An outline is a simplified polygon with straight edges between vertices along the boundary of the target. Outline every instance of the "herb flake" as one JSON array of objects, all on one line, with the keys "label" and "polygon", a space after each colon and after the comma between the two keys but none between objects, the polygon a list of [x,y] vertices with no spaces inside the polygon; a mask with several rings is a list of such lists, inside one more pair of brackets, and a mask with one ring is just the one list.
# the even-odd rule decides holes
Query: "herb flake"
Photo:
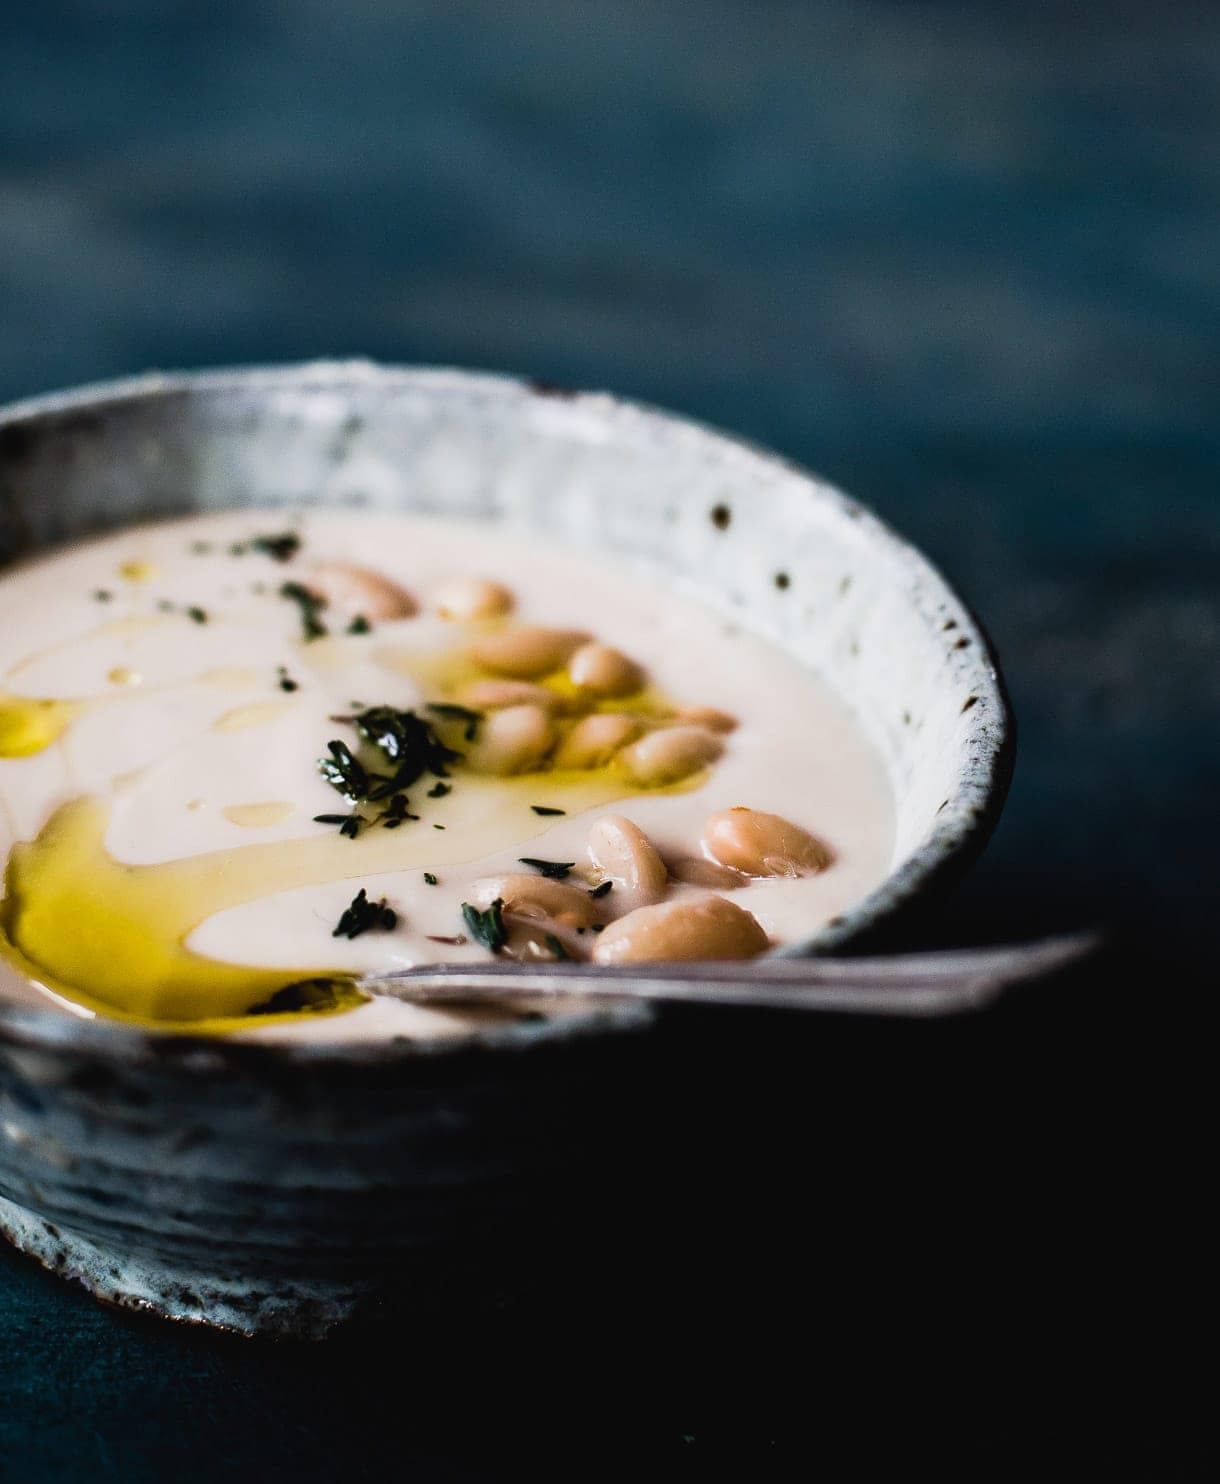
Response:
[{"label": "herb flake", "polygon": [[285,563],[295,556],[301,545],[301,537],[295,532],[289,531],[277,534],[257,535],[247,543],[247,549],[267,555],[277,562]]},{"label": "herb flake", "polygon": [[469,903],[461,903],[461,910],[463,919],[473,939],[481,944],[494,954],[499,952],[506,942],[506,934],[503,918],[503,900],[497,897],[487,909],[482,911]]},{"label": "herb flake", "polygon": [[613,886],[613,880],[607,879],[595,887],[589,890],[590,897],[594,899],[599,899],[607,895],[611,890]]},{"label": "herb flake", "polygon": [[374,903],[368,899],[365,889],[361,888],[344,911],[332,933],[332,937],[345,937],[351,940],[369,930],[392,931],[398,924],[397,913],[386,904],[385,897]]},{"label": "herb flake", "polygon": [[551,816],[562,816],[566,815],[566,810],[559,808],[548,806],[530,805],[532,811],[537,815],[546,817]]},{"label": "herb flake", "polygon": [[460,705],[449,703],[427,703],[427,709],[445,720],[464,723],[464,741],[474,741],[479,723],[483,720],[483,713]]},{"label": "herb flake", "polygon": [[518,858],[520,863],[528,866],[538,871],[540,875],[548,879],[561,880],[567,877],[576,862],[561,862],[529,857]]},{"label": "herb flake", "polygon": [[279,591],[281,597],[297,604],[300,610],[304,642],[311,642],[326,635],[328,631],[318,615],[326,606],[326,601],[299,582],[287,581],[282,584]]}]

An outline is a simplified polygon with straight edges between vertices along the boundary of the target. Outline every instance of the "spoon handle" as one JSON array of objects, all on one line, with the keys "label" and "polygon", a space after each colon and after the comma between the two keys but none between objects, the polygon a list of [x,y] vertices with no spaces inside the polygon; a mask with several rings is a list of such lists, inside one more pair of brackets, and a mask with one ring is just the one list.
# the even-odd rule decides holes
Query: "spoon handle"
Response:
[{"label": "spoon handle", "polygon": [[1096,934],[1079,934],[1019,945],[867,958],[767,958],[746,962],[649,963],[607,967],[570,963],[527,964],[440,964],[366,977],[361,986],[372,993],[421,1003],[490,1004],[516,998],[532,999],[576,995],[622,999],[862,1014],[933,1015],[982,1007],[1013,985],[1050,975],[1086,957],[1100,945]]}]

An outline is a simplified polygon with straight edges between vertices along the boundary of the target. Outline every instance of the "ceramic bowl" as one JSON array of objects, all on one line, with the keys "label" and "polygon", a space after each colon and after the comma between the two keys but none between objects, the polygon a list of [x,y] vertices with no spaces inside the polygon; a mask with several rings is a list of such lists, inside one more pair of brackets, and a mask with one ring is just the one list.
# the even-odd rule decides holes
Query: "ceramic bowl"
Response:
[{"label": "ceramic bowl", "polygon": [[[772,638],[823,675],[850,705],[884,760],[896,800],[897,840],[892,873],[876,891],[788,953],[847,948],[875,935],[975,854],[1000,810],[1011,766],[1011,719],[994,659],[978,623],[929,562],[857,503],[781,459],[701,426],[601,394],[578,394],[490,375],[345,363],[148,377],[27,401],[0,412],[0,562],[128,523],[250,505],[401,510],[463,517],[605,551],[643,575],[683,586]],[[0,1006],[0,1226],[17,1245],[104,1299],[249,1333],[322,1334],[393,1283],[430,1282],[430,1252],[521,1223],[532,1193],[558,1188],[557,1171],[600,1096],[614,1085],[651,1015],[626,1004],[431,1046],[397,1042],[370,1047],[273,1046],[157,1034],[23,1006]]]}]

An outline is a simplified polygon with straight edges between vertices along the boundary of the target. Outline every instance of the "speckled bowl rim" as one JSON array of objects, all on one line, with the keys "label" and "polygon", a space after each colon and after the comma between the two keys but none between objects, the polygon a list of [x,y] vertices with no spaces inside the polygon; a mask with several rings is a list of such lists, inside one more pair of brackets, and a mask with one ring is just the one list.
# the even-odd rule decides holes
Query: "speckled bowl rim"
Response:
[{"label": "speckled bowl rim", "polygon": [[[780,473],[799,478],[817,498],[834,506],[905,573],[911,586],[932,596],[927,622],[954,626],[960,640],[950,652],[945,686],[964,687],[981,701],[966,716],[957,751],[967,759],[957,785],[922,844],[872,892],[810,936],[774,951],[777,957],[808,956],[850,948],[928,892],[961,872],[977,857],[998,820],[1008,792],[1015,757],[1015,718],[991,640],[977,617],[931,560],[869,509],[794,460],[716,426],[606,392],[579,390],[506,374],[453,367],[389,366],[360,359],[142,374],[36,396],[0,407],[0,431],[30,419],[183,393],[265,389],[338,391],[347,386],[372,383],[447,386],[508,398],[553,398],[572,403],[613,429],[639,430],[692,444],[761,476]],[[369,1064],[483,1050],[519,1050],[613,1030],[640,1029],[653,1019],[649,1006],[624,1001],[554,1020],[515,1023],[434,1041],[404,1039],[346,1043],[262,1043],[150,1030],[109,1019],[84,1020],[32,1006],[0,1004],[0,1039],[29,1048],[103,1052],[124,1061],[164,1060],[170,1051],[185,1065],[215,1068],[218,1061],[255,1067],[265,1062]]]}]

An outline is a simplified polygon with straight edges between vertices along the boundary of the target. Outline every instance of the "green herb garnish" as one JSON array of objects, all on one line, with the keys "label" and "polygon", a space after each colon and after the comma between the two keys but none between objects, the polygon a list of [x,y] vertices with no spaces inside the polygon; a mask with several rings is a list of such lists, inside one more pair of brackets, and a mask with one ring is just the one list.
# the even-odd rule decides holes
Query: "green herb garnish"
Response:
[{"label": "green herb garnish", "polygon": [[334,825],[338,825],[340,834],[345,837],[355,839],[365,821],[358,812],[354,811],[348,815],[334,814],[323,814],[313,817],[314,822]]},{"label": "green herb garnish", "polygon": [[565,961],[571,960],[572,957],[555,934],[548,932],[543,940],[558,960]]},{"label": "green herb garnish", "polygon": [[366,799],[370,796],[370,783],[367,771],[343,741],[334,739],[328,743],[329,758],[319,759],[317,765],[319,771],[328,783],[353,803]]},{"label": "green herb garnish", "polygon": [[433,873],[425,871],[423,874],[423,879],[425,883],[431,886],[439,885],[438,877]]},{"label": "green herb garnish", "polygon": [[398,918],[394,910],[387,906],[385,898],[375,903],[368,900],[365,889],[361,888],[344,911],[332,933],[332,937],[345,937],[350,940],[372,929],[391,931],[397,926]]},{"label": "green herb garnish", "polygon": [[285,692],[294,692],[299,689],[298,683],[289,676],[285,667],[281,665],[277,669],[277,675],[279,688]]},{"label": "green herb garnish", "polygon": [[440,778],[446,777],[449,764],[461,759],[461,754],[447,746],[428,722],[412,711],[400,711],[388,706],[375,706],[350,717],[334,718],[350,722],[364,739],[379,750],[394,767],[392,776],[374,784],[366,796],[375,800],[410,786],[426,772]]},{"label": "green herb garnish", "polygon": [[388,829],[396,828],[404,822],[411,820],[418,820],[421,816],[408,812],[408,798],[406,794],[398,793],[392,797],[388,806],[377,816],[377,820]]},{"label": "green herb garnish", "polygon": [[351,982],[340,979],[315,978],[293,982],[276,991],[266,1000],[250,1008],[246,1013],[253,1016],[289,1013],[308,1010],[317,1012],[341,1008],[358,997]]},{"label": "green herb garnish", "polygon": [[521,857],[518,861],[536,870],[545,878],[560,880],[566,878],[576,862],[566,862],[549,861],[544,859]]},{"label": "green herb garnish", "polygon": [[594,888],[590,889],[589,894],[591,898],[598,899],[603,897],[609,893],[613,885],[612,879],[607,879]]},{"label": "green herb garnish", "polygon": [[328,631],[318,615],[326,606],[326,601],[298,582],[289,581],[282,584],[279,590],[280,596],[297,604],[300,609],[304,641],[309,642],[326,635]]},{"label": "green herb garnish", "polygon": [[301,547],[301,537],[295,532],[290,531],[278,534],[254,536],[247,544],[247,549],[265,554],[282,563],[291,559]]},{"label": "green herb garnish", "polygon": [[351,621],[346,630],[347,635],[366,635],[372,631],[372,625],[364,615],[358,614]]},{"label": "green herb garnish", "polygon": [[463,919],[472,937],[493,953],[498,953],[506,941],[506,933],[503,920],[503,900],[497,897],[485,911],[481,911],[469,903],[462,903],[461,908]]},{"label": "green herb garnish", "polygon": [[427,792],[427,798],[439,798],[444,797],[451,792],[451,785],[445,782],[437,781]]},{"label": "green herb garnish", "polygon": [[208,620],[208,616],[205,610],[201,607],[192,605],[186,608],[185,612],[192,621],[198,624],[205,624]]},{"label": "green herb garnish", "polygon": [[427,709],[446,720],[465,723],[464,740],[473,741],[477,732],[478,725],[484,717],[482,712],[451,703],[427,703]]},{"label": "green herb garnish", "polygon": [[530,807],[535,814],[541,816],[562,816],[567,813],[564,809],[548,806],[531,805]]},{"label": "green herb garnish", "polygon": [[93,593],[94,600],[101,602],[108,602],[112,600],[113,595],[109,590],[99,589]]}]

